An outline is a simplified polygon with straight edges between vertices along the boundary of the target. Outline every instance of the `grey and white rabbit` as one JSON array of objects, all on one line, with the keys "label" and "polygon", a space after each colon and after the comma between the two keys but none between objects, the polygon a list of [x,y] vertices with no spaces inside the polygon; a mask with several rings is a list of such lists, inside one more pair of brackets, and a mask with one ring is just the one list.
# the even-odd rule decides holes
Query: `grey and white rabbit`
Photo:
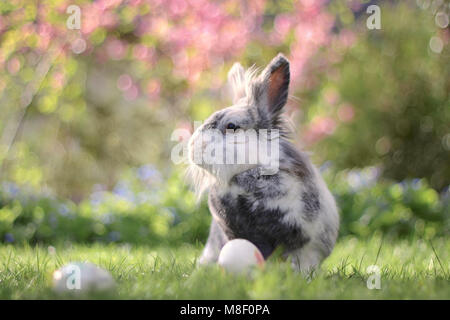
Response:
[{"label": "grey and white rabbit", "polygon": [[[199,262],[204,263],[213,263],[217,261],[221,249],[227,241],[237,238],[243,238],[249,240],[259,248],[265,258],[269,257],[277,247],[281,247],[284,256],[290,258],[294,269],[307,272],[314,269],[331,253],[336,241],[339,225],[339,217],[334,199],[316,168],[311,162],[306,154],[296,149],[288,139],[289,129],[283,117],[283,110],[287,100],[290,80],[289,61],[279,53],[257,77],[255,69],[246,70],[238,63],[234,64],[228,75],[228,79],[233,95],[233,105],[214,113],[194,133],[189,141],[188,148],[194,182],[200,191],[209,189],[208,203],[212,218],[209,236]],[[280,132],[279,139],[279,168],[275,174],[264,174],[263,164],[210,164],[194,163],[193,158],[196,145],[203,149],[207,147],[206,142],[197,143],[205,130],[216,129],[224,135],[227,129],[246,129],[276,129]]]}]

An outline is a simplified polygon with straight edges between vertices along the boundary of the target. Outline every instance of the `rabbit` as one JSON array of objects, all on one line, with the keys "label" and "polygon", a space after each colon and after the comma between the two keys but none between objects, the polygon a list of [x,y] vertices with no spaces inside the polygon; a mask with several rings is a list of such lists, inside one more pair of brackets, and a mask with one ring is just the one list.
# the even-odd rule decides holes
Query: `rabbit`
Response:
[{"label": "rabbit", "polygon": [[[296,149],[289,139],[290,127],[283,113],[288,97],[290,78],[289,60],[282,54],[278,54],[258,76],[255,67],[246,71],[238,62],[234,64],[228,74],[228,82],[231,88],[233,105],[214,113],[193,133],[188,142],[188,153],[191,174],[196,190],[200,194],[209,189],[208,204],[212,218],[208,239],[199,260],[200,264],[216,263],[221,250],[227,241],[238,238],[247,239],[257,246],[266,260],[279,247],[284,258],[288,258],[294,270],[305,272],[314,271],[331,252],[336,242],[339,226],[338,210],[333,197],[317,169],[311,162],[307,154]],[[266,164],[259,163],[247,164],[205,164],[194,161],[195,152],[204,151],[209,142],[200,141],[202,134],[211,129],[215,129],[223,135],[231,130],[264,129],[278,131],[279,160],[277,170],[266,170]]]}]

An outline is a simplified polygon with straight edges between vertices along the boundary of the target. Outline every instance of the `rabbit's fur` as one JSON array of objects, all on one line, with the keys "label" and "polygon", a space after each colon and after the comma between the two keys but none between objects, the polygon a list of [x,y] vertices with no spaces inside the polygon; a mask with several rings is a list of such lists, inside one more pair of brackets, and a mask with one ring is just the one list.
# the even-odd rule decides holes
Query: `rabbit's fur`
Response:
[{"label": "rabbit's fur", "polygon": [[289,61],[280,53],[257,77],[255,68],[245,72],[242,66],[236,63],[229,72],[228,78],[233,94],[233,106],[224,109],[214,113],[195,132],[189,142],[189,156],[192,163],[195,140],[208,129],[217,129],[224,132],[230,122],[244,129],[278,129],[280,133],[279,140],[279,168],[275,174],[267,175],[263,174],[263,165],[222,164],[214,165],[191,164],[191,167],[198,190],[209,189],[208,205],[213,217],[207,242],[199,263],[209,263],[216,262],[221,249],[229,239],[244,238],[255,244],[266,258],[278,247],[282,248],[284,256],[291,257],[294,269],[304,271],[314,269],[332,250],[336,241],[339,225],[339,218],[334,199],[319,173],[306,154],[297,150],[287,139],[289,130],[282,113],[287,100],[290,77],[289,70]]}]

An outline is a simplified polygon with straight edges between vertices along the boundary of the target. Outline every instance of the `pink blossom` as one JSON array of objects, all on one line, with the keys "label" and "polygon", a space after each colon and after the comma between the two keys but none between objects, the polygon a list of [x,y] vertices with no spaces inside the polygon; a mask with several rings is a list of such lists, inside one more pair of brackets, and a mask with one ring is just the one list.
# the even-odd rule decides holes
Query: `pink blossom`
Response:
[{"label": "pink blossom", "polygon": [[330,117],[315,117],[307,128],[304,134],[304,141],[308,144],[312,144],[320,140],[326,136],[333,134],[336,128],[336,123],[334,119]]},{"label": "pink blossom", "polygon": [[139,6],[142,2],[142,0],[129,0],[128,3],[131,6],[135,7]]},{"label": "pink blossom", "polygon": [[346,122],[353,120],[354,116],[354,109],[350,104],[346,103],[345,103],[341,105],[338,110],[338,116],[341,121]]},{"label": "pink blossom", "polygon": [[330,105],[334,105],[338,102],[339,98],[339,94],[336,89],[332,88],[328,89],[324,92],[324,98],[326,102]]},{"label": "pink blossom", "polygon": [[53,87],[57,89],[61,89],[64,85],[66,80],[65,77],[64,73],[58,71],[53,74],[52,81]]},{"label": "pink blossom", "polygon": [[125,99],[131,101],[135,100],[138,96],[139,92],[138,87],[135,85],[131,85],[129,89],[125,91],[123,95]]},{"label": "pink blossom", "polygon": [[100,22],[99,25],[107,28],[111,28],[115,27],[118,23],[118,19],[116,15],[114,13],[110,12],[104,12],[100,18]]},{"label": "pink blossom", "polygon": [[128,74],[122,74],[119,78],[118,77],[117,84],[118,89],[122,91],[126,91],[130,89],[133,83],[132,79],[131,78]]},{"label": "pink blossom", "polygon": [[40,23],[37,28],[38,29],[37,32],[38,33],[40,37],[49,37],[53,34],[51,25],[47,23]]},{"label": "pink blossom", "polygon": [[116,60],[120,60],[124,58],[126,54],[126,49],[125,44],[121,41],[117,39],[113,39],[107,42],[107,52],[111,59]]},{"label": "pink blossom", "polygon": [[336,127],[336,123],[335,120],[330,117],[317,117],[313,119],[312,124],[312,129],[313,131],[318,133],[319,134],[328,134],[328,135],[333,133]]},{"label": "pink blossom", "polygon": [[140,16],[136,17],[134,23],[135,23],[135,27],[134,34],[137,36],[142,36],[146,34],[147,33],[151,32],[152,26],[152,18],[149,14],[144,16]]},{"label": "pink blossom", "polygon": [[141,44],[138,44],[134,46],[133,51],[133,56],[137,59],[142,60],[151,59],[154,53],[154,50],[149,48],[148,47]]},{"label": "pink blossom", "polygon": [[286,35],[291,29],[292,24],[291,17],[290,15],[286,14],[280,14],[275,18],[274,25],[275,30],[279,33],[283,39]]},{"label": "pink blossom", "polygon": [[[189,133],[193,133],[193,129],[192,125],[190,121],[181,121],[176,124],[176,128],[179,129],[185,130],[191,132]],[[180,136],[179,138],[179,142],[183,141],[183,136]]]},{"label": "pink blossom", "polygon": [[172,0],[170,1],[169,2],[169,9],[172,16],[176,16],[183,15],[186,11],[188,6],[185,0]]},{"label": "pink blossom", "polygon": [[14,75],[19,71],[21,67],[21,63],[20,60],[16,57],[14,57],[8,61],[7,64],[7,69],[10,74]]},{"label": "pink blossom", "polygon": [[83,15],[83,19],[81,20],[82,24],[82,32],[86,34],[90,34],[98,28],[100,24],[100,18],[104,11],[99,9],[94,6],[90,6],[88,7],[83,7],[82,9]]},{"label": "pink blossom", "polygon": [[148,83],[147,88],[147,93],[152,99],[156,99],[159,97],[161,86],[159,81],[155,79],[153,79]]},{"label": "pink blossom", "polygon": [[338,42],[345,48],[351,47],[354,43],[356,40],[356,36],[354,32],[350,30],[342,30],[339,35],[339,40]]}]

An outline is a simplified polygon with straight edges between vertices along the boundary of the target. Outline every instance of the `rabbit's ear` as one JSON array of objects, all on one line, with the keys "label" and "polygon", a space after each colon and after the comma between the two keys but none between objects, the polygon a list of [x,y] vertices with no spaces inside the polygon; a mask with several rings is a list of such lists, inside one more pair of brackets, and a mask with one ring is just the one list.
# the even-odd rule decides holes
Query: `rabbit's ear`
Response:
[{"label": "rabbit's ear", "polygon": [[260,88],[255,93],[259,96],[255,98],[258,102],[258,108],[260,112],[273,118],[279,115],[287,101],[290,78],[289,62],[283,54],[278,54],[269,64],[262,73],[260,80]]},{"label": "rabbit's ear", "polygon": [[231,91],[233,98],[233,103],[235,103],[246,95],[245,82],[245,71],[241,64],[239,63],[235,63],[230,70],[228,74],[228,82],[231,89]]}]

